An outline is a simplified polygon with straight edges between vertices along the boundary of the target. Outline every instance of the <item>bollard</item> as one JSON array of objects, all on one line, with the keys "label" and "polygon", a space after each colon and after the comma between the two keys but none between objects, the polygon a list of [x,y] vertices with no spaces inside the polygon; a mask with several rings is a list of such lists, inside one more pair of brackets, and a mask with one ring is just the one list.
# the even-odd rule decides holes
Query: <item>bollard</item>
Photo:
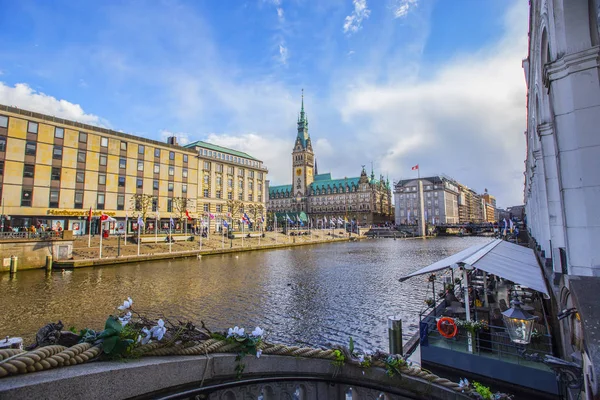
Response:
[{"label": "bollard", "polygon": [[13,255],[10,260],[10,273],[13,274],[17,272],[18,266],[18,257],[17,257]]},{"label": "bollard", "polygon": [[47,255],[46,258],[46,269],[49,273],[50,272],[52,271],[53,259],[52,255]]},{"label": "bollard", "polygon": [[389,347],[389,353],[403,355],[402,342],[402,319],[398,316],[388,316],[388,325]]}]

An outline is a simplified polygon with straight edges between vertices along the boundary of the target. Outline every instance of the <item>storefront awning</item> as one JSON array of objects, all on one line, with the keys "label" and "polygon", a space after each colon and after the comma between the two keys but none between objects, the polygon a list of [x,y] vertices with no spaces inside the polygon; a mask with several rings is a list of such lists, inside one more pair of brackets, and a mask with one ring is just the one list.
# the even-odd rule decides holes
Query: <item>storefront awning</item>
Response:
[{"label": "storefront awning", "polygon": [[426,274],[449,268],[457,268],[464,265],[468,265],[530,288],[542,293],[548,298],[549,293],[540,267],[532,249],[514,244],[501,239],[497,239],[485,244],[473,246],[403,277],[399,279],[402,282],[414,276]]}]

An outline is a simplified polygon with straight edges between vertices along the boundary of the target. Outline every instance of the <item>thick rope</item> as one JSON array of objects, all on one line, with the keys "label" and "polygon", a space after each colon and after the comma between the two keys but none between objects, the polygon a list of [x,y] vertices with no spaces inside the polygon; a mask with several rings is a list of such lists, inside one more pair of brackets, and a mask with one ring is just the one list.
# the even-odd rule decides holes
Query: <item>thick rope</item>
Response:
[{"label": "thick rope", "polygon": [[[68,348],[57,345],[42,347],[29,352],[16,349],[6,349],[0,350],[0,378],[5,376],[45,370],[65,366],[85,363],[97,357],[102,351],[101,345],[94,346],[88,343],[81,343]],[[239,343],[230,343],[225,340],[210,339],[190,345],[154,342],[140,346],[133,353],[138,356],[200,355],[207,356],[212,353],[235,353],[240,347]],[[278,355],[331,360],[336,360],[337,356],[334,350],[324,350],[312,348],[280,345],[261,342],[258,347],[264,355]],[[400,373],[425,380],[432,383],[460,392],[464,391],[457,383],[425,371],[418,367],[405,365],[398,368]],[[386,368],[385,362],[378,360],[373,362],[372,366]],[[348,364],[359,365],[357,360],[346,360]]]}]

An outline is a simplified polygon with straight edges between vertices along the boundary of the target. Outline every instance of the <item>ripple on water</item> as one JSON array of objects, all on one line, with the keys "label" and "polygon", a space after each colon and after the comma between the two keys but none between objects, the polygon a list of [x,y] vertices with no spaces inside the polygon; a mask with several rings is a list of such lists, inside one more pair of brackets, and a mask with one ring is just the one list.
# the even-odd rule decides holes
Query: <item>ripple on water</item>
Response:
[{"label": "ripple on water", "polygon": [[425,279],[418,277],[402,283],[398,282],[399,277],[477,243],[486,242],[485,238],[442,238],[426,240],[375,240],[241,254],[237,257],[225,255],[183,260],[82,269],[63,273],[56,271],[48,277],[42,270],[19,272],[13,279],[7,274],[0,275],[0,304],[6,305],[0,317],[0,338],[8,334],[32,340],[37,329],[48,322],[62,320],[66,326],[102,328],[104,320],[128,295],[133,298],[136,309],[158,316],[163,315],[187,319],[199,324],[202,319],[211,330],[224,330],[233,325],[266,328],[270,340],[291,344],[311,344],[318,347],[333,344],[347,344],[351,335],[359,348],[387,350],[387,315],[400,315],[403,319],[404,335],[406,339],[418,330],[418,314],[428,296]]}]

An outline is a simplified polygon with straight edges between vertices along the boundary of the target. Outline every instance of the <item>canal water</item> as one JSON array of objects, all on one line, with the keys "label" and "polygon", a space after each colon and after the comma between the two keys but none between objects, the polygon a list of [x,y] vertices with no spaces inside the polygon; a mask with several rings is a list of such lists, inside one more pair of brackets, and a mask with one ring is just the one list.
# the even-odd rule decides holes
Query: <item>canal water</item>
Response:
[{"label": "canal water", "polygon": [[431,297],[425,277],[416,277],[402,283],[398,282],[399,277],[475,244],[490,241],[485,238],[448,238],[400,240],[380,239],[307,246],[293,248],[156,262],[79,269],[72,271],[56,270],[48,276],[43,270],[21,271],[11,278],[8,274],[0,274],[0,337],[7,335],[24,337],[28,343],[33,340],[36,330],[47,323],[62,320],[66,327],[101,329],[105,320],[127,296],[132,297],[136,311],[157,317],[161,314],[184,321],[189,320],[199,325],[201,320],[213,331],[224,330],[235,325],[251,328],[258,326],[266,330],[269,340],[294,345],[326,346],[332,344],[347,344],[351,335],[360,349],[387,350],[387,315],[400,315],[403,319],[405,340],[417,330],[419,311],[425,308],[424,299]]}]

